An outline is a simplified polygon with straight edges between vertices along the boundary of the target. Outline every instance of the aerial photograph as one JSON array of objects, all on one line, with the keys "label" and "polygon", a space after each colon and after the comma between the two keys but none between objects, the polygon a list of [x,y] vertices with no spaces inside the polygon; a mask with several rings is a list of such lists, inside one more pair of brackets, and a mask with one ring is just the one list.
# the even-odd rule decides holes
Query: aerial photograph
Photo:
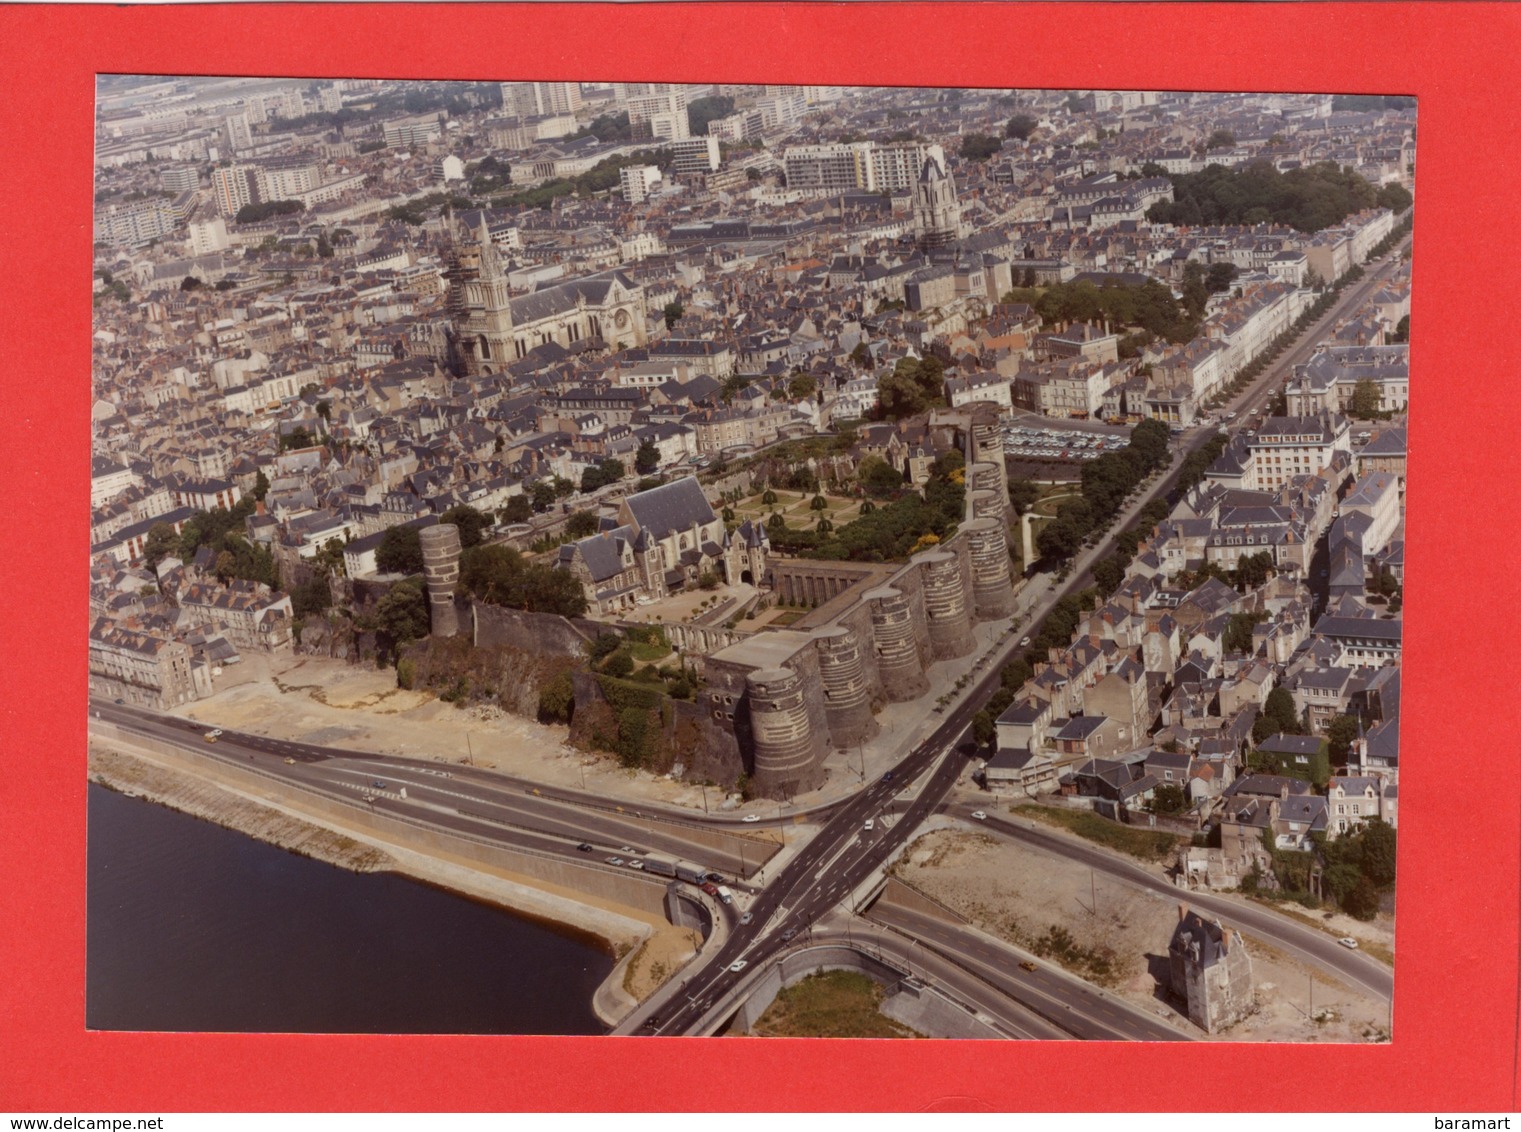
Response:
[{"label": "aerial photograph", "polygon": [[1385,1043],[1392,1041],[1405,496],[1416,99],[1398,95],[100,75],[96,83],[90,496],[86,1027],[114,1031]]}]

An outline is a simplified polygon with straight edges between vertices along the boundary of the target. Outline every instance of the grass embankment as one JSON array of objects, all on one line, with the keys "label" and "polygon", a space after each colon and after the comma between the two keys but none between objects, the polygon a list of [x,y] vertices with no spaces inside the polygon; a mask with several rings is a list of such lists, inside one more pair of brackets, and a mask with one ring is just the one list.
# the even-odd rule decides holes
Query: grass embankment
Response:
[{"label": "grass embankment", "polygon": [[842,970],[814,974],[781,991],[752,1029],[756,1036],[862,1038],[898,1038],[923,1036],[879,1013],[884,994],[880,985],[864,974]]},{"label": "grass embankment", "polygon": [[1085,839],[1148,862],[1169,862],[1186,839],[1181,836],[1156,830],[1132,828],[1109,820],[1089,811],[1061,809],[1027,803],[1012,807],[1011,812],[1029,817],[1047,824],[1063,828]]}]

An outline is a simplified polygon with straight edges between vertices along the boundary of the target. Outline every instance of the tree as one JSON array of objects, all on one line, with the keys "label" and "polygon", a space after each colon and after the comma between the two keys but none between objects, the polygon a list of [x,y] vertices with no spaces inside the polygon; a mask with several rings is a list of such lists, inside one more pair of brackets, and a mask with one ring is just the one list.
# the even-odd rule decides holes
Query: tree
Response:
[{"label": "tree", "polygon": [[592,510],[588,509],[575,512],[569,517],[564,528],[567,535],[574,539],[582,538],[595,534],[599,525],[598,515]]},{"label": "tree", "polygon": [[822,511],[828,508],[827,500],[821,495],[815,495],[810,502],[810,509],[816,511]]},{"label": "tree", "polygon": [[1271,691],[1266,699],[1262,713],[1255,722],[1253,728],[1253,741],[1259,743],[1274,734],[1300,734],[1303,730],[1292,696],[1284,687],[1278,686]]},{"label": "tree", "polygon": [[986,710],[981,710],[974,714],[972,721],[972,730],[974,741],[980,746],[990,745],[996,737],[997,730],[994,717]]},{"label": "tree", "polygon": [[603,670],[606,674],[616,677],[625,678],[632,674],[634,667],[634,661],[632,655],[626,650],[619,650],[608,657],[603,666]]},{"label": "tree", "polygon": [[1236,136],[1228,129],[1216,129],[1210,134],[1205,143],[1204,147],[1205,151],[1217,149],[1234,147],[1236,143]]},{"label": "tree", "polygon": [[868,493],[879,497],[893,495],[904,487],[904,476],[879,456],[867,456],[861,463],[858,469],[858,479]]},{"label": "tree", "polygon": [[150,529],[144,544],[144,553],[145,565],[149,571],[155,571],[162,560],[174,554],[179,547],[180,537],[171,523],[160,522],[153,525]]},{"label": "tree", "polygon": [[916,381],[895,372],[881,377],[878,383],[879,404],[884,415],[890,419],[903,419],[923,412],[928,402],[922,390]]},{"label": "tree", "polygon": [[1022,515],[1027,511],[1031,509],[1039,498],[1039,487],[1034,481],[1023,478],[1009,478],[1008,485],[1010,501],[1016,515]]},{"label": "tree", "polygon": [[1206,285],[1210,293],[1220,293],[1229,289],[1237,273],[1237,268],[1235,264],[1228,262],[1219,262],[1211,265],[1206,276]]},{"label": "tree", "polygon": [[1249,656],[1253,654],[1253,630],[1255,626],[1267,620],[1267,614],[1261,611],[1232,614],[1222,637],[1222,644],[1226,650],[1241,653]]},{"label": "tree", "polygon": [[187,275],[182,281],[180,285],[181,290],[187,292],[197,290],[203,286],[202,281],[193,275]]},{"label": "tree", "polygon": [[1189,262],[1184,268],[1183,302],[1186,309],[1196,318],[1203,314],[1208,301],[1208,291],[1205,268],[1199,262]]},{"label": "tree", "polygon": [[668,331],[674,327],[675,323],[683,317],[684,308],[681,302],[673,300],[664,307],[663,314]]},{"label": "tree", "polygon": [[1020,140],[1027,140],[1038,124],[1036,119],[1027,114],[1017,114],[1008,120],[1005,127],[1005,137]]},{"label": "tree", "polygon": [[574,688],[572,678],[569,671],[564,671],[547,683],[541,689],[538,707],[538,717],[541,722],[570,723],[574,709]]},{"label": "tree", "polygon": [[421,579],[409,579],[393,586],[376,604],[374,618],[380,632],[388,639],[393,650],[412,640],[418,640],[428,636],[430,629],[430,617],[427,599]]},{"label": "tree", "polygon": [[1401,317],[1397,325],[1392,340],[1393,343],[1400,344],[1409,342],[1410,334],[1410,317],[1408,314]]},{"label": "tree", "polygon": [[466,549],[479,545],[482,540],[484,530],[491,525],[490,517],[468,505],[460,504],[446,511],[440,518],[440,522],[454,525],[458,528],[461,547]]},{"label": "tree", "polygon": [[817,392],[818,382],[812,375],[804,373],[798,373],[791,378],[787,386],[787,394],[794,400],[800,400],[811,397]]},{"label": "tree", "polygon": [[1361,378],[1356,381],[1349,408],[1350,415],[1362,419],[1373,419],[1378,416],[1381,399],[1381,393],[1377,382],[1369,378]]},{"label": "tree", "polygon": [[261,468],[256,473],[256,477],[254,487],[252,492],[253,498],[257,501],[264,501],[270,486],[269,480]]},{"label": "tree", "polygon": [[1187,796],[1181,784],[1163,783],[1155,787],[1149,809],[1155,813],[1165,815],[1175,815],[1185,812],[1188,807]]},{"label": "tree", "polygon": [[1374,819],[1367,824],[1362,833],[1362,871],[1369,881],[1380,887],[1387,887],[1394,884],[1396,872],[1397,840],[1396,829],[1380,819]]},{"label": "tree", "polygon": [[378,569],[385,573],[417,574],[423,570],[423,561],[418,528],[410,526],[393,526],[386,531],[376,552],[376,562]]},{"label": "tree", "polygon": [[1346,715],[1338,715],[1329,724],[1326,731],[1326,741],[1330,760],[1339,767],[1346,765],[1352,742],[1357,739],[1360,729],[1360,722],[1356,716]]},{"label": "tree", "polygon": [[967,161],[982,162],[999,152],[1002,146],[1002,140],[993,136],[975,133],[964,135],[959,152],[961,157]]},{"label": "tree", "polygon": [[507,504],[499,514],[499,518],[503,523],[512,524],[526,523],[532,516],[532,504],[528,496],[523,494],[518,494],[509,498]]},{"label": "tree", "polygon": [[636,472],[641,476],[650,475],[658,469],[660,461],[660,450],[651,437],[645,437],[641,442],[635,456],[634,464]]}]

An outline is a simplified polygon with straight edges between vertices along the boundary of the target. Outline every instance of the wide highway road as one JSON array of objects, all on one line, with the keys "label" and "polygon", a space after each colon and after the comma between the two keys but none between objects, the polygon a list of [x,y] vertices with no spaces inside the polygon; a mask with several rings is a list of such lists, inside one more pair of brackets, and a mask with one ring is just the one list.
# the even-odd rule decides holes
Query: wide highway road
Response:
[{"label": "wide highway road", "polygon": [[[197,755],[248,768],[289,785],[359,804],[388,815],[475,837],[622,869],[651,851],[683,858],[735,877],[752,871],[775,853],[776,843],[756,839],[750,852],[737,840],[733,848],[716,847],[684,835],[683,824],[649,811],[600,805],[589,810],[570,798],[546,795],[543,788],[473,768],[331,748],[224,730],[208,743],[209,725],[121,705],[91,701],[91,715],[133,733],[190,747]],[[620,865],[608,865],[609,857],[622,857]]]},{"label": "wide highway road", "polygon": [[1070,1035],[1084,1040],[1132,1040],[1165,1041],[1191,1040],[1190,1036],[1123,1000],[1098,989],[1055,966],[1019,952],[983,934],[912,909],[878,904],[869,915],[870,919],[896,929],[917,940]]}]

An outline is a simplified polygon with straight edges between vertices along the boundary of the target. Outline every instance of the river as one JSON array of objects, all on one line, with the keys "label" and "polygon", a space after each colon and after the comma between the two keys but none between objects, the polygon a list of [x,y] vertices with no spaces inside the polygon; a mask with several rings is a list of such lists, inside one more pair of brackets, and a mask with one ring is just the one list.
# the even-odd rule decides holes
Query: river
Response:
[{"label": "river", "polygon": [[290,853],[222,827],[92,783],[89,787],[86,1019],[89,1029],[240,1032],[599,1034],[605,1030],[591,1009],[592,995],[615,961],[596,941],[389,873],[358,874]]}]

